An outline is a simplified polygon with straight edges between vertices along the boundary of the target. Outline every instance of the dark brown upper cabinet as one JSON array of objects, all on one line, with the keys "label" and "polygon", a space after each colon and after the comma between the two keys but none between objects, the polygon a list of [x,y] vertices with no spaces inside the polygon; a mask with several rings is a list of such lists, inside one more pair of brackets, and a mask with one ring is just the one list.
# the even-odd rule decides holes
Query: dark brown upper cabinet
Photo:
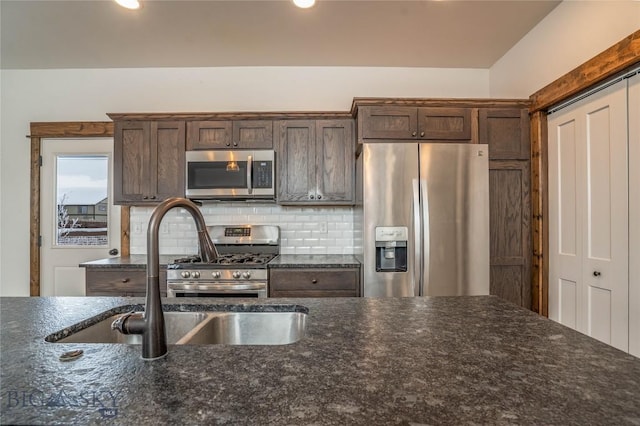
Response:
[{"label": "dark brown upper cabinet", "polygon": [[363,106],[358,109],[358,118],[360,122],[361,139],[370,142],[393,140],[410,140],[438,142],[454,142],[463,143],[472,141],[471,108],[457,107],[408,107],[386,106]]},{"label": "dark brown upper cabinet", "polygon": [[338,119],[334,120],[284,120],[276,122],[276,143],[278,167],[278,203],[288,205],[332,205],[341,204],[350,205],[354,203],[355,154],[354,123],[352,119]]},{"label": "dark brown upper cabinet", "polygon": [[489,159],[519,159],[526,160],[530,158],[530,123],[528,109],[524,108],[512,108],[508,109],[488,108],[479,109],[479,143],[487,143],[489,146]]},{"label": "dark brown upper cabinet", "polygon": [[156,204],[170,197],[184,197],[185,192],[185,121],[115,121],[114,126],[114,204],[135,205]]},{"label": "dark brown upper cabinet", "polygon": [[216,120],[210,120],[206,121],[189,121],[187,124],[187,137],[186,150],[231,149],[273,149],[273,122],[270,120],[244,120],[238,121]]}]

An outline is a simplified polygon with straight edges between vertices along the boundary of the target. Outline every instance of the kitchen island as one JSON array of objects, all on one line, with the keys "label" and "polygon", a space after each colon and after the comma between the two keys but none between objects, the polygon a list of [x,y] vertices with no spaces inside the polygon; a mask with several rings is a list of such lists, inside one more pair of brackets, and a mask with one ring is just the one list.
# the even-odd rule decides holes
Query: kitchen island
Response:
[{"label": "kitchen island", "polygon": [[[281,346],[171,345],[167,357],[156,361],[142,361],[140,346],[128,345],[47,343],[44,337],[116,306],[142,304],[143,298],[0,298],[1,424],[217,424],[307,424],[332,425],[357,424],[640,424],[640,360],[613,348],[496,297],[280,299],[247,300],[215,299],[215,304],[250,304],[307,307],[308,313],[306,336],[296,343]],[[213,302],[187,298],[162,300],[174,309],[208,303]],[[85,353],[74,361],[60,362],[59,355],[77,348]]]}]

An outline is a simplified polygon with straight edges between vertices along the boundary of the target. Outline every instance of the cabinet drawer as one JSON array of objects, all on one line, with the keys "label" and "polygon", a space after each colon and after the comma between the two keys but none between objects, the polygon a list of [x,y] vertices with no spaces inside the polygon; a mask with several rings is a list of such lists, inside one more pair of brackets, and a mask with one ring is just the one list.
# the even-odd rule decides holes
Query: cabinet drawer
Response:
[{"label": "cabinet drawer", "polygon": [[[98,270],[86,269],[86,296],[144,296],[146,293],[146,270]],[[161,295],[166,297],[166,271],[160,270],[160,279]]]},{"label": "cabinet drawer", "polygon": [[353,269],[302,269],[293,268],[289,269],[272,269],[270,272],[270,279],[269,284],[271,297],[318,297],[349,296],[354,297],[359,296],[359,270],[355,268]]}]

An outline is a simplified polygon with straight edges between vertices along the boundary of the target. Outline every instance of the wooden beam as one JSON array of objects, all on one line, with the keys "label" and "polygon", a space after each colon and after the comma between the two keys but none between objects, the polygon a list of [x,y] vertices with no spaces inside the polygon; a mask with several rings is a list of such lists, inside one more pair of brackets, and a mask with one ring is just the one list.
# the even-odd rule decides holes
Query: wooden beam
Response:
[{"label": "wooden beam", "polygon": [[121,233],[120,256],[130,256],[130,206],[121,206]]},{"label": "wooden beam", "polygon": [[544,110],[583,91],[600,82],[640,62],[640,29],[581,65],[530,96],[531,103],[530,112]]},{"label": "wooden beam", "polygon": [[31,147],[31,156],[30,160],[31,168],[30,205],[30,296],[40,296],[40,169],[40,157],[41,153],[40,142],[40,138],[33,137],[30,139]]},{"label": "wooden beam", "polygon": [[531,160],[532,200],[532,234],[533,248],[532,271],[532,310],[544,316],[548,316],[548,242],[549,238],[548,231],[548,187],[547,177],[548,173],[547,128],[547,114],[541,110],[531,114]]},{"label": "wooden beam", "polygon": [[113,137],[113,122],[109,121],[103,122],[31,122],[30,129],[31,137],[47,138],[102,137]]},{"label": "wooden beam", "polygon": [[197,113],[180,113],[176,112],[168,113],[107,113],[108,116],[115,121],[138,121],[142,120],[146,121],[150,120],[157,121],[175,121],[179,120],[192,121],[223,120],[275,120],[298,119],[315,119],[319,120],[330,119],[346,119],[353,118],[350,112],[346,111],[335,111],[333,112],[223,112]]}]

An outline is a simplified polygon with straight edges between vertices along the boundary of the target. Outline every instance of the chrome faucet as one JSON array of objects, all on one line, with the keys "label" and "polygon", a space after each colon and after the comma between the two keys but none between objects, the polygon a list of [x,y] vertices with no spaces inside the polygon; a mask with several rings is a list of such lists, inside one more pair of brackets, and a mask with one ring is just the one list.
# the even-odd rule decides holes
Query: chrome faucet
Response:
[{"label": "chrome faucet", "polygon": [[215,246],[209,236],[203,216],[197,206],[190,200],[183,198],[170,198],[158,205],[151,214],[147,234],[147,276],[146,305],[144,314],[129,313],[122,316],[112,324],[112,329],[116,329],[124,334],[142,334],[142,358],[146,360],[152,360],[164,357],[167,352],[167,346],[164,317],[161,303],[159,283],[159,229],[162,219],[168,211],[176,207],[181,207],[188,211],[195,221],[198,234],[199,248],[199,254],[203,262],[214,262],[219,256]]}]

